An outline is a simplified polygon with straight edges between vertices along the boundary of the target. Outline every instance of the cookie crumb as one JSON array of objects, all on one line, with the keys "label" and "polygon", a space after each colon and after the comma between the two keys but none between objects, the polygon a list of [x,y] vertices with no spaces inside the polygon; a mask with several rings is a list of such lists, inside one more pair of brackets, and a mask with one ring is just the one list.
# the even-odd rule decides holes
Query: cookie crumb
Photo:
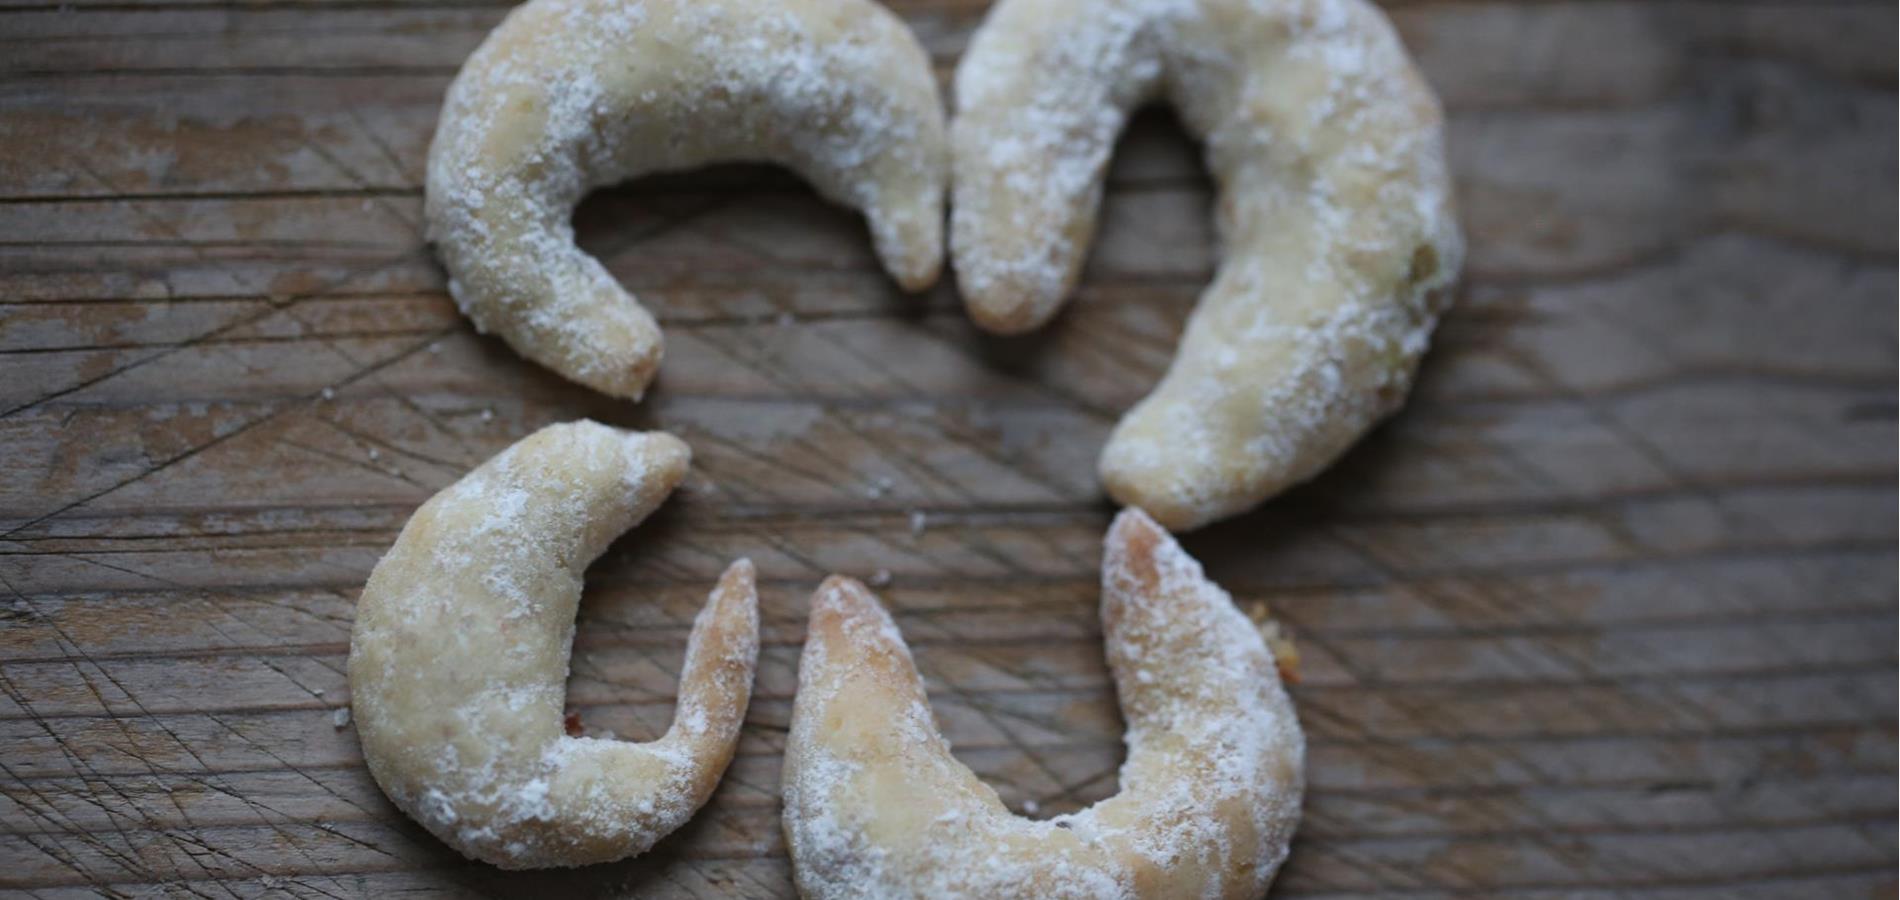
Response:
[{"label": "cookie crumb", "polygon": [[1269,606],[1263,602],[1255,602],[1248,608],[1248,617],[1260,632],[1271,653],[1282,680],[1288,684],[1300,684],[1299,662],[1300,658],[1299,651],[1291,636],[1272,615]]}]

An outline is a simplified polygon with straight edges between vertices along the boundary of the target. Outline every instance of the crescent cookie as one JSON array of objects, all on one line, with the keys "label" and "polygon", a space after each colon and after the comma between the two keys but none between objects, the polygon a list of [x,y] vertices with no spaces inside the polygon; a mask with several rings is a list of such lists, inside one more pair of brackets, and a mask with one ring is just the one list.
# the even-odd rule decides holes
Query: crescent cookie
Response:
[{"label": "crescent cookie", "polygon": [[1073,287],[1093,235],[1109,155],[1131,110],[1164,96],[1199,139],[1218,189],[1217,220],[1224,260],[1196,305],[1172,364],[1158,386],[1120,421],[1100,458],[1100,475],[1115,500],[1143,508],[1171,529],[1188,529],[1240,512],[1317,473],[1402,402],[1464,257],[1444,155],[1442,110],[1382,13],[1366,0],[1002,0],[989,12],[956,72],[957,113],[952,125],[954,191],[951,241],[957,275],[972,318],[988,330],[1009,333],[1036,328],[1054,314]]},{"label": "crescent cookie", "polygon": [[953,756],[933,720],[921,679],[893,622],[861,583],[834,575],[815,594],[785,758],[784,826],[800,895],[815,900],[838,898],[1254,898],[1264,892],[1287,853],[1303,793],[1304,739],[1269,650],[1256,629],[1165,531],[1137,509],[1120,514],[1106,539],[1102,605],[1106,652],[1128,728],[1120,794],[1079,813],[1041,822],[1011,815],[991,789]]},{"label": "crescent cookie", "polygon": [[467,61],[449,90],[431,149],[425,194],[429,234],[450,276],[449,291],[480,330],[497,333],[522,355],[595,390],[638,400],[662,360],[661,336],[655,320],[597,261],[576,247],[571,212],[588,190],[648,173],[729,161],[774,161],[795,170],[827,198],[863,211],[883,265],[907,291],[928,288],[940,272],[947,155],[943,110],[927,56],[901,20],[870,0],[530,0],[509,14]]},{"label": "crescent cookie", "polygon": [[690,454],[685,444],[666,433],[634,433],[585,421],[549,426],[515,444],[421,506],[374,570],[357,607],[349,664],[353,717],[370,771],[394,804],[464,855],[510,869],[602,863],[640,853],[687,820],[706,801],[733,756],[751,687],[758,650],[758,616],[752,564],[741,559],[726,570],[691,629],[672,728],[657,741],[642,744],[564,735],[564,690],[584,569],[615,538],[655,509],[684,477]]}]

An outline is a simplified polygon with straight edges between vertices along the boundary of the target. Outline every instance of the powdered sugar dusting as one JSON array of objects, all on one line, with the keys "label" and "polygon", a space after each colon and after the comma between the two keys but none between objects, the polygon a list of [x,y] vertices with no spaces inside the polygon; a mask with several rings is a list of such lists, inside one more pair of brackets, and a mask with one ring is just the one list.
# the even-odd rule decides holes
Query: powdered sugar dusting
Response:
[{"label": "powdered sugar dusting", "polygon": [[497,332],[525,355],[593,388],[637,399],[659,363],[660,337],[653,319],[598,262],[576,248],[569,215],[585,191],[646,173],[691,168],[719,161],[771,161],[791,166],[829,198],[865,211],[884,265],[909,289],[927,286],[940,266],[945,154],[941,107],[923,50],[899,20],[869,0],[530,0],[511,14],[473,54],[450,89],[430,156],[427,205],[430,234],[451,274],[450,291],[481,330]]},{"label": "powdered sugar dusting", "polygon": [[1144,508],[1172,528],[1190,528],[1245,509],[1324,467],[1376,421],[1401,404],[1463,257],[1443,154],[1442,115],[1383,14],[1364,0],[1005,0],[993,9],[959,68],[955,145],[956,191],[952,235],[959,277],[974,318],[997,331],[1034,328],[1054,313],[1073,286],[1091,236],[1109,152],[1131,109],[1165,95],[1205,145],[1208,165],[1220,188],[1219,222],[1225,260],[1202,297],[1167,376],[1119,425],[1102,456],[1102,478],[1116,499]]},{"label": "powdered sugar dusting", "polygon": [[735,564],[693,629],[680,689],[682,728],[655,743],[637,744],[565,735],[561,714],[582,571],[612,540],[657,507],[686,474],[686,446],[670,435],[630,433],[586,421],[548,427],[512,446],[422,506],[372,575],[358,607],[349,665],[355,721],[371,771],[396,804],[458,851],[507,868],[585,864],[637,854],[687,819],[709,794],[733,751],[756,657],[757,621],[749,564]]},{"label": "powdered sugar dusting", "polygon": [[891,619],[860,584],[834,578],[816,594],[785,764],[785,827],[800,891],[805,898],[880,897],[1112,898],[1259,895],[1283,860],[1298,816],[1303,780],[1303,737],[1260,634],[1166,533],[1138,510],[1120,516],[1107,541],[1103,580],[1106,650],[1129,727],[1120,794],[1079,813],[1039,822],[1015,816],[952,755],[933,722],[921,683]]}]

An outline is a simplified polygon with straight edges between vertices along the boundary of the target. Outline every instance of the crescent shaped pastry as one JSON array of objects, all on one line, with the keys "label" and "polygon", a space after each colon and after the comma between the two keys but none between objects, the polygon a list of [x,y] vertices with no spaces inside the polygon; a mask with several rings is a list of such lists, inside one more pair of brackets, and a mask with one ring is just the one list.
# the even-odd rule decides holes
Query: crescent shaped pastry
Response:
[{"label": "crescent shaped pastry", "polygon": [[954,189],[951,241],[957,274],[971,316],[989,331],[1020,332],[1045,323],[1073,288],[1092,237],[1109,157],[1130,111],[1153,98],[1166,97],[1204,148],[1218,190],[1217,221],[1224,259],[1197,303],[1171,365],[1155,390],[1122,418],[1100,458],[1100,475],[1115,500],[1143,508],[1169,528],[1186,530],[1244,510],[1325,467],[1378,420],[1400,406],[1464,257],[1444,156],[1441,109],[1382,13],[1365,0],[1000,0],[977,32],[956,73],[958,112],[952,126]]},{"label": "crescent shaped pastry", "polygon": [[905,290],[921,290],[934,282],[940,269],[947,154],[943,109],[925,52],[901,21],[871,0],[530,0],[508,16],[470,57],[449,90],[430,153],[425,210],[431,238],[450,276],[449,290],[480,330],[496,332],[521,354],[587,387],[638,400],[660,364],[663,343],[655,320],[598,262],[575,245],[571,211],[588,190],[644,174],[727,161],[776,162],[796,171],[826,197],[864,212],[883,265]]},{"label": "crescent shaped pastry", "polygon": [[693,626],[681,675],[675,719],[664,737],[646,744],[564,735],[564,689],[584,568],[615,538],[656,508],[685,475],[690,454],[686,444],[665,433],[634,433],[583,421],[549,426],[515,444],[421,506],[374,570],[357,607],[349,664],[353,717],[370,771],[396,805],[462,854],[509,869],[580,865],[637,855],[687,820],[706,801],[733,755],[751,689],[758,648],[758,614],[752,566],[742,559],[727,569]]},{"label": "crescent shaped pastry", "polygon": [[857,581],[833,576],[815,594],[785,759],[785,829],[799,891],[805,898],[1255,898],[1265,890],[1284,857],[1299,815],[1303,784],[1304,739],[1268,649],[1257,631],[1166,532],[1138,510],[1119,516],[1106,539],[1102,608],[1107,656],[1129,731],[1120,794],[1075,814],[1041,822],[1017,817],[950,750],[933,721],[922,683],[903,639],[873,596]]}]

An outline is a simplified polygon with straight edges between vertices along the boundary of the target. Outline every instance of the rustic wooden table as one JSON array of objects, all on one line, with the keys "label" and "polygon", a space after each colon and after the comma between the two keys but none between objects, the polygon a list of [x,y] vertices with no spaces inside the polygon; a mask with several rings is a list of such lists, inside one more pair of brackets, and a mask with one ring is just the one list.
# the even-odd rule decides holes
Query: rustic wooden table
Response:
[{"label": "rustic wooden table", "polygon": [[[669,347],[661,388],[637,407],[573,388],[474,333],[449,302],[418,230],[424,154],[444,85],[508,0],[0,0],[0,837],[0,893],[348,897],[406,893],[790,897],[778,816],[778,769],[809,589],[825,574],[880,572],[957,750],[1017,808],[1055,814],[1114,792],[1120,730],[1095,623],[1097,543],[1110,512],[1092,478],[1093,457],[1117,415],[1156,378],[1213,257],[1206,182],[1192,146],[1164,114],[1141,118],[1119,150],[1102,233],[1079,303],[1043,335],[999,341],[974,332],[949,289],[901,297],[874,266],[859,222],[777,171],[741,168],[653,179],[590,199],[578,217],[583,240],[664,319]],[[1276,895],[1850,897],[1895,895],[1896,20],[1890,2],[1394,2],[1392,14],[1451,109],[1452,154],[1472,249],[1467,278],[1408,409],[1317,482],[1188,543],[1244,605],[1265,600],[1295,632],[1305,658],[1297,700],[1310,741],[1308,814]],[[760,564],[767,645],[740,755],[708,808],[643,860],[564,873],[506,874],[462,860],[394,811],[370,780],[342,711],[352,603],[368,571],[418,501],[535,426],[581,416],[676,431],[696,448],[695,481],[592,571],[569,693],[589,732],[648,738],[666,723],[687,620],[724,562],[743,553]],[[983,0],[908,0],[898,5],[947,72],[982,13]]]}]

